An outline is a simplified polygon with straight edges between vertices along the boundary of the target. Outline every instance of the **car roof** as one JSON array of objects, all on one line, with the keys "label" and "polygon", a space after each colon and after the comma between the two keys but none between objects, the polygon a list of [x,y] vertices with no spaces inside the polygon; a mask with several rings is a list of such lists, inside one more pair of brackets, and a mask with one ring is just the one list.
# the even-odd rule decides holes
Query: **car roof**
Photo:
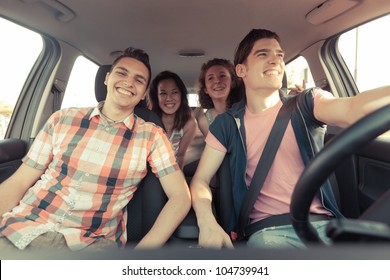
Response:
[{"label": "car roof", "polygon": [[[33,29],[47,34],[63,41],[77,49],[81,50],[84,55],[98,64],[110,64],[117,53],[127,47],[132,46],[143,49],[150,55],[153,75],[167,69],[176,72],[182,77],[188,88],[195,87],[202,63],[217,56],[233,60],[234,50],[243,37],[253,28],[265,28],[277,32],[281,38],[283,48],[286,52],[286,61],[293,58],[306,48],[337,33],[351,28],[360,23],[390,12],[390,1],[382,0],[361,1],[357,0],[330,0],[323,4],[324,0],[296,0],[292,1],[278,0],[251,1],[247,0],[201,0],[193,1],[171,0],[151,0],[145,1],[123,0],[108,1],[104,0],[84,1],[75,0],[53,1],[10,0],[1,2],[1,14],[11,19],[16,17],[19,22]],[[203,57],[182,57],[179,52],[186,52],[195,55],[199,52],[205,52]]]}]

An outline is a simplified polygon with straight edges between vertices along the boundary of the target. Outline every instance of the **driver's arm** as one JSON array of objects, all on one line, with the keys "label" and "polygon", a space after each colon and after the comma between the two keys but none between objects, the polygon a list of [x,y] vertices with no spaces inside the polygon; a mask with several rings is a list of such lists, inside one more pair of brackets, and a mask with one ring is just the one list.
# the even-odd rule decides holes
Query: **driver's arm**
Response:
[{"label": "driver's arm", "polygon": [[29,166],[23,163],[11,177],[10,177],[1,184],[0,185],[0,216],[9,211],[19,203],[23,196],[26,192],[40,177],[44,172],[44,170],[37,169]]},{"label": "driver's arm", "polygon": [[346,127],[350,125],[366,115],[386,105],[390,104],[390,86],[386,86],[362,92],[353,97],[335,98],[323,97],[317,100],[314,109],[314,114],[317,119],[327,124],[342,127]]},{"label": "driver's arm", "polygon": [[190,187],[192,198],[192,204],[196,214],[198,225],[200,230],[199,237],[199,244],[204,247],[218,248],[225,247],[232,248],[233,245],[229,237],[217,222],[212,212],[211,202],[212,200],[212,194],[209,185],[211,179],[218,169],[224,159],[225,153],[212,148],[207,143],[203,152],[195,174],[191,182]]}]

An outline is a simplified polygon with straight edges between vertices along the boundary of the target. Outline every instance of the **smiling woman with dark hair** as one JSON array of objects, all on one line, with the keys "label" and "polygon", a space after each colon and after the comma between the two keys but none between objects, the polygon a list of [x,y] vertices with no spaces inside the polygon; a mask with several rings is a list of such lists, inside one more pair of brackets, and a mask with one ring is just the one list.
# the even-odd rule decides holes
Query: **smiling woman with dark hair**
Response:
[{"label": "smiling woman with dark hair", "polygon": [[186,87],[180,77],[175,73],[168,71],[163,71],[156,76],[152,81],[149,94],[149,98],[151,110],[158,114],[161,118],[170,141],[172,143],[177,160],[180,167],[183,168],[184,164],[186,150],[195,136],[196,132],[196,121],[191,112],[188,102]]}]

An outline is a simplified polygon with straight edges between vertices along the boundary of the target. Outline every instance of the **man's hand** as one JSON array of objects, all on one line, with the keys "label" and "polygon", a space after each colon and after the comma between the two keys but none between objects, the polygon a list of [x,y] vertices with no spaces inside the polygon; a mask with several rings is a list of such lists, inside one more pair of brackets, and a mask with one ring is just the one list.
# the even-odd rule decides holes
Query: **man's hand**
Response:
[{"label": "man's hand", "polygon": [[210,222],[199,227],[200,228],[199,239],[199,244],[201,247],[208,248],[214,248],[219,249],[224,247],[226,248],[233,249],[234,247],[228,234],[222,229],[218,223],[214,221],[215,222]]},{"label": "man's hand", "polygon": [[302,92],[302,91],[306,89],[306,83],[304,79],[302,82],[302,85],[296,84],[295,83],[295,87],[290,87],[287,89],[291,91],[290,92],[289,94],[298,94]]}]

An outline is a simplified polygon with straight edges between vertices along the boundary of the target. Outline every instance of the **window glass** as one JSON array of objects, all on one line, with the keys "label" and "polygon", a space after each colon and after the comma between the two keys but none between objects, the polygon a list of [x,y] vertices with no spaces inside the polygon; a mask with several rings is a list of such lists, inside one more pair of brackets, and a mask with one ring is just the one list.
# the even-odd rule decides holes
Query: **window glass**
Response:
[{"label": "window glass", "polygon": [[78,107],[84,107],[95,106],[97,103],[94,90],[96,73],[98,69],[98,65],[83,56],[79,56],[76,60],[73,67],[64,96],[62,103],[61,108]]},{"label": "window glass", "polygon": [[287,64],[285,69],[287,77],[288,87],[290,88],[294,88],[296,84],[297,85],[304,86],[304,88],[308,88],[316,86],[315,85],[314,81],[307,62],[305,58],[301,56],[300,56],[295,59]]},{"label": "window glass", "polygon": [[190,92],[189,90],[188,94],[187,99],[188,97],[189,106],[193,108],[198,107],[200,106],[199,101],[199,97],[197,92]]},{"label": "window glass", "polygon": [[28,75],[33,65],[37,59],[43,47],[43,42],[40,35],[27,29],[2,18],[0,18],[0,37],[2,38],[0,46],[0,75],[1,79],[0,88],[0,139],[4,139],[7,128],[16,103]]},{"label": "window glass", "polygon": [[389,76],[388,71],[390,63],[390,40],[388,40],[388,31],[390,24],[390,15],[389,15],[367,23],[349,31],[341,35],[338,41],[338,49],[348,67],[349,70],[354,79],[357,86],[360,92],[389,84]]}]

